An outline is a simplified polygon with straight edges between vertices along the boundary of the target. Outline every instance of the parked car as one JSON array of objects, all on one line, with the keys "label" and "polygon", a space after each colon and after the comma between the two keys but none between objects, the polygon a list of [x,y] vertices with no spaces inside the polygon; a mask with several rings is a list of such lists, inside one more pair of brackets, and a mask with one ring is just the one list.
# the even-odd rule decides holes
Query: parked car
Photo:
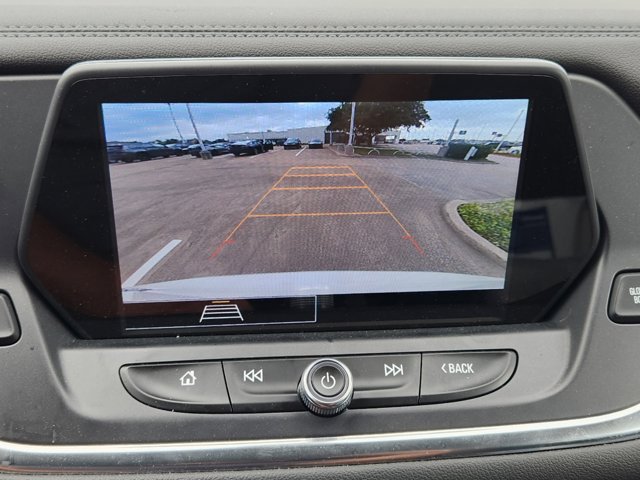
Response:
[{"label": "parked car", "polygon": [[264,150],[266,151],[269,150],[273,150],[276,142],[272,140],[267,140],[263,141]]},{"label": "parked car", "polygon": [[111,163],[117,163],[119,162],[121,157],[122,157],[123,145],[107,145],[107,152],[108,162]]},{"label": "parked car", "polygon": [[264,143],[260,140],[246,140],[244,141],[238,141],[230,144],[229,147],[230,152],[234,154],[236,157],[243,154],[252,155],[256,155],[265,151]]},{"label": "parked car", "polygon": [[493,148],[496,149],[500,146],[500,151],[507,151],[514,145],[510,142],[506,141],[489,141],[491,142],[486,142],[485,145]]},{"label": "parked car", "polygon": [[118,145],[110,145],[108,149],[109,162],[114,163],[120,161],[127,163],[131,163],[135,161],[143,161],[159,157],[169,157],[176,154],[175,150],[164,145],[153,143],[136,143],[134,144],[125,144],[118,147]]},{"label": "parked car", "polygon": [[[205,144],[204,147],[205,150],[211,153],[212,156],[216,156],[225,154],[230,153],[229,144],[227,143],[216,143],[214,144]],[[195,144],[188,147],[183,152],[190,154],[194,157],[199,158],[202,156],[202,149],[199,144]]]},{"label": "parked car", "polygon": [[309,141],[308,146],[309,149],[322,149],[323,147],[323,141],[319,139],[313,139]]},{"label": "parked car", "polygon": [[514,155],[521,155],[522,153],[522,146],[514,146],[508,149],[507,153]]},{"label": "parked car", "polygon": [[300,149],[302,145],[300,139],[296,138],[288,138],[284,143],[283,145],[285,150],[290,149]]},{"label": "parked car", "polygon": [[188,143],[184,142],[185,143],[180,143],[168,144],[165,146],[173,150],[173,154],[178,156],[186,154],[185,153],[185,149],[189,147],[190,146]]},{"label": "parked car", "polygon": [[202,149],[200,145],[198,144],[193,144],[183,149],[183,153],[189,154],[193,156],[194,157],[200,157],[200,153]]},{"label": "parked car", "polygon": [[208,146],[207,147],[207,148],[214,156],[219,155],[227,154],[230,153],[229,143],[215,143]]}]

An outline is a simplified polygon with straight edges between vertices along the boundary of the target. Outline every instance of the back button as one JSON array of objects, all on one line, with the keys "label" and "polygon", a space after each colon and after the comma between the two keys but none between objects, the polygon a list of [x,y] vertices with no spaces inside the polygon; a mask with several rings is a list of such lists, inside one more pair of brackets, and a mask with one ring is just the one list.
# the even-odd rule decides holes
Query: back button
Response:
[{"label": "back button", "polygon": [[305,410],[299,398],[297,392],[298,382],[304,370],[313,359],[306,358],[298,359],[280,359],[229,361],[222,362],[232,406],[233,412],[269,412]]},{"label": "back button", "polygon": [[502,387],[511,379],[516,367],[517,357],[514,351],[478,351],[476,352],[455,352],[423,354],[420,403],[437,403],[469,399],[490,393]]}]

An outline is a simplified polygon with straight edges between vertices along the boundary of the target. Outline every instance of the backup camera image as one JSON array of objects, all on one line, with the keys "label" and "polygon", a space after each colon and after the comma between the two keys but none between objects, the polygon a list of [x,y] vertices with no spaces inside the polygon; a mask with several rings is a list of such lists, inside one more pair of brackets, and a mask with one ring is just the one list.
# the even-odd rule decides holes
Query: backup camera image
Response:
[{"label": "backup camera image", "polygon": [[[107,103],[102,105],[105,140],[105,158],[108,164],[124,303],[293,297],[341,294],[489,290],[504,289],[515,196],[526,125],[528,99],[492,99],[391,102],[239,103]],[[241,315],[213,305],[211,309],[224,315]]]}]

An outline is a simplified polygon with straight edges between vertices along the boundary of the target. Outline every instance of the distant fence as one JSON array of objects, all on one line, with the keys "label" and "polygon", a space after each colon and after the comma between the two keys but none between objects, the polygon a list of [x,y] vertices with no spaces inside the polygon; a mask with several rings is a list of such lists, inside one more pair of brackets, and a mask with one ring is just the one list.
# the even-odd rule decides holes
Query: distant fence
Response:
[{"label": "distant fence", "polygon": [[338,143],[340,144],[333,144],[329,145],[329,148],[335,152],[341,155],[351,156],[354,155],[354,147],[349,145],[346,145],[342,143]]},{"label": "distant fence", "polygon": [[[395,156],[404,152],[409,155],[424,156],[443,157],[447,154],[448,146],[424,144],[380,144],[375,146],[363,147],[370,150],[366,155],[379,155],[392,150],[396,151]],[[354,147],[341,143],[329,144],[329,148],[338,154],[350,156],[354,154]]]}]

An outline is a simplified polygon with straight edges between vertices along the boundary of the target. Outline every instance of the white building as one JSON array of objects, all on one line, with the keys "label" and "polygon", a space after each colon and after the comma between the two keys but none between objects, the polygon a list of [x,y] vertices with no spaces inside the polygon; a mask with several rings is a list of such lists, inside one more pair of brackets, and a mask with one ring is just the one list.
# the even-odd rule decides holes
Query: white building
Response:
[{"label": "white building", "polygon": [[318,139],[325,141],[325,133],[327,126],[318,126],[316,127],[309,127],[289,129],[280,131],[243,132],[237,133],[228,133],[227,138],[231,141],[237,141],[253,139],[273,140],[291,138],[299,138],[302,143],[307,143],[311,140]]}]

